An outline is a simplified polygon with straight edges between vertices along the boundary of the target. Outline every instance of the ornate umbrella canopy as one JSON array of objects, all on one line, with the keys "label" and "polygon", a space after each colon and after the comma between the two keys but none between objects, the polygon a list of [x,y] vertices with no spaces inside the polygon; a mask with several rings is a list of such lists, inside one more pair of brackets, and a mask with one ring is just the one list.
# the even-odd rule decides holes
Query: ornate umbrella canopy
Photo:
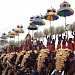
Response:
[{"label": "ornate umbrella canopy", "polygon": [[4,35],[3,34],[0,38],[2,39],[6,39],[8,38]]},{"label": "ornate umbrella canopy", "polygon": [[51,21],[52,21],[59,19],[59,16],[57,14],[55,9],[51,7],[51,8],[46,11],[48,12],[44,15],[44,19],[49,20],[50,22],[50,29],[51,27]]},{"label": "ornate umbrella canopy", "polygon": [[9,34],[5,37],[11,38],[14,38],[14,35]]},{"label": "ornate umbrella canopy", "polygon": [[45,19],[50,21],[50,22],[58,19],[59,18],[57,14],[53,12],[47,12],[44,17]]},{"label": "ornate umbrella canopy", "polygon": [[7,42],[7,40],[2,38],[0,40],[4,42]]},{"label": "ornate umbrella canopy", "polygon": [[59,9],[58,8],[57,14],[60,16],[64,17],[69,16],[74,14],[74,10],[69,7],[65,7],[67,6],[63,7]]},{"label": "ornate umbrella canopy", "polygon": [[18,35],[18,33],[14,31],[9,31],[8,33],[12,35],[16,35],[14,36]]},{"label": "ornate umbrella canopy", "polygon": [[24,30],[21,28],[15,28],[14,31],[18,33],[24,33]]},{"label": "ornate umbrella canopy", "polygon": [[51,7],[51,9],[48,9],[46,14],[44,15],[44,19],[51,21],[57,20],[59,18],[57,14],[55,9]]},{"label": "ornate umbrella canopy", "polygon": [[27,29],[30,30],[32,30],[32,40],[33,38],[33,30],[37,30],[39,28],[37,26],[31,23],[30,24]]},{"label": "ornate umbrella canopy", "polygon": [[23,28],[23,26],[21,25],[17,25],[17,28]]},{"label": "ornate umbrella canopy", "polygon": [[45,25],[45,22],[42,20],[43,18],[42,14],[41,16],[31,17],[30,21],[33,21],[30,23],[40,26]]},{"label": "ornate umbrella canopy", "polygon": [[30,30],[37,30],[38,28],[36,25],[32,24],[30,24],[27,29]]},{"label": "ornate umbrella canopy", "polygon": [[64,1],[64,2],[60,4],[60,8],[67,6],[65,7],[71,7],[71,6],[68,2]]},{"label": "ornate umbrella canopy", "polygon": [[[66,29],[66,17],[69,16],[73,15],[74,14],[74,10],[70,8],[70,4],[69,3],[64,1],[61,5],[60,3],[60,7],[57,11],[57,15],[64,17],[65,17],[65,31]],[[66,31],[65,34],[66,36]]]},{"label": "ornate umbrella canopy", "polygon": [[0,38],[3,39],[7,39],[6,34],[7,33],[2,33],[2,36]]}]

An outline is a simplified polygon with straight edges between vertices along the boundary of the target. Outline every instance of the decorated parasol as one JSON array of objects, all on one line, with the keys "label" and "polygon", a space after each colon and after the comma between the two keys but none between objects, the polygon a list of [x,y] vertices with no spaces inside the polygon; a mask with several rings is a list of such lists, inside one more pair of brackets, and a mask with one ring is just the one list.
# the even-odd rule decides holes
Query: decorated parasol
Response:
[{"label": "decorated parasol", "polygon": [[0,38],[3,39],[7,39],[6,34],[7,33],[2,33],[2,36]]},{"label": "decorated parasol", "polygon": [[37,30],[38,29],[37,26],[31,23],[30,24],[27,29],[30,30],[32,30],[32,40],[33,38],[33,30]]},{"label": "decorated parasol", "polygon": [[58,19],[59,17],[57,14],[55,9],[51,7],[50,9],[47,9],[47,13],[44,15],[44,19],[49,20],[50,22],[50,28],[51,26],[51,21],[53,21]]},{"label": "decorated parasol", "polygon": [[0,38],[1,41],[5,43],[6,42],[7,42],[6,38],[7,40],[6,33],[2,33],[2,36]]},{"label": "decorated parasol", "polygon": [[60,7],[57,11],[57,15],[62,16],[60,17],[65,17],[65,31],[66,29],[65,34],[66,36],[66,30],[67,32],[66,27],[66,17],[69,16],[73,15],[74,14],[74,10],[70,8],[71,6],[68,2],[64,1],[61,5],[60,3]]},{"label": "decorated parasol", "polygon": [[41,26],[45,25],[45,22],[43,20],[43,16],[41,15],[39,16],[33,17],[35,16],[31,17],[30,16],[30,20],[32,24],[37,25],[38,25],[38,29],[40,25]]},{"label": "decorated parasol", "polygon": [[[14,28],[13,30],[8,32],[8,34],[9,34],[13,36],[14,36],[14,42],[15,40],[15,36],[16,36],[20,35],[18,33],[14,31]],[[10,35],[8,35],[8,36],[9,36]]]},{"label": "decorated parasol", "polygon": [[9,34],[5,37],[11,38],[14,38],[14,35]]},{"label": "decorated parasol", "polygon": [[24,27],[21,25],[22,26],[18,25],[14,30],[17,34],[18,32],[18,44],[19,42],[19,35],[20,33],[24,33],[24,30],[22,28]]}]

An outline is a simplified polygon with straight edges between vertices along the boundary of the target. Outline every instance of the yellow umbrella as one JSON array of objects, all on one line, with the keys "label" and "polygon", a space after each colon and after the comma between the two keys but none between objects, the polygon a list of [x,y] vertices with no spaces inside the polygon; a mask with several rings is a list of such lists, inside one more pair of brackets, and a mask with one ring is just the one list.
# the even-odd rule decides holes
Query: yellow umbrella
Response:
[{"label": "yellow umbrella", "polygon": [[23,31],[22,27],[18,27],[13,30],[17,33],[18,33],[18,45],[19,43],[19,33],[24,33],[24,29]]},{"label": "yellow umbrella", "polygon": [[14,31],[18,33],[24,33],[24,30],[21,28],[15,28]]},{"label": "yellow umbrella", "polygon": [[1,37],[1,41],[7,42],[7,40],[6,39],[2,39]]},{"label": "yellow umbrella", "polygon": [[9,34],[14,35],[18,35],[18,33],[14,31],[9,31]]}]

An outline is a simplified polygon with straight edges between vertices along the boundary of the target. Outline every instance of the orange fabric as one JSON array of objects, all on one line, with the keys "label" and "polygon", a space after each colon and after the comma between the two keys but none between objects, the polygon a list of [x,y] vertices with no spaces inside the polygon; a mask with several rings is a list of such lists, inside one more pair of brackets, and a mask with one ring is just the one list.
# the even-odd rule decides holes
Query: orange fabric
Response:
[{"label": "orange fabric", "polygon": [[62,44],[62,48],[64,48],[65,50],[66,46],[66,40],[63,40]]},{"label": "orange fabric", "polygon": [[74,51],[75,49],[75,39],[74,41]]},{"label": "orange fabric", "polygon": [[62,44],[62,48],[66,49],[64,48],[66,48],[66,44]]},{"label": "orange fabric", "polygon": [[59,43],[57,46],[57,49],[61,48],[61,45]]},{"label": "orange fabric", "polygon": [[72,43],[73,42],[68,42],[68,49],[73,50]]},{"label": "orange fabric", "polygon": [[50,50],[51,52],[55,52],[55,48],[54,44],[51,44],[50,46]]}]

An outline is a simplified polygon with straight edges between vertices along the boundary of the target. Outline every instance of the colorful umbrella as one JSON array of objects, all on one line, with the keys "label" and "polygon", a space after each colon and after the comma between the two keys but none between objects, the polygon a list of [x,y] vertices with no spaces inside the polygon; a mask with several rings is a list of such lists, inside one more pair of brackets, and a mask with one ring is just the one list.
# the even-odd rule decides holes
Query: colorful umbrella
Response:
[{"label": "colorful umbrella", "polygon": [[53,21],[58,19],[59,17],[57,14],[55,9],[51,7],[51,9],[48,9],[46,14],[44,15],[44,19],[49,20],[50,22],[50,28],[51,26],[51,21]]},{"label": "colorful umbrella", "polygon": [[3,34],[0,38],[2,39],[6,39],[8,38],[4,35]]},{"label": "colorful umbrella", "polygon": [[9,34],[5,37],[11,38],[14,38],[14,35]]},{"label": "colorful umbrella", "polygon": [[31,23],[30,24],[28,27],[28,30],[32,30],[32,40],[33,38],[33,30],[37,30],[38,29],[37,26]]},{"label": "colorful umbrella", "polygon": [[31,23],[35,25],[38,25],[38,29],[40,25],[41,26],[45,25],[45,22],[43,20],[43,16],[41,14],[40,16],[32,17],[30,19]]},{"label": "colorful umbrella", "polygon": [[28,26],[28,30],[37,30],[38,29],[37,26],[36,26],[32,24],[33,25],[30,25]]},{"label": "colorful umbrella", "polygon": [[24,33],[24,32],[23,28],[22,30],[23,26],[19,26],[18,24],[17,28],[13,29],[17,34],[18,32],[18,44],[19,42],[19,33]]},{"label": "colorful umbrella", "polygon": [[12,35],[16,35],[14,36],[18,35],[18,33],[12,30],[12,31],[7,32]]},{"label": "colorful umbrella", "polygon": [[14,31],[18,33],[24,33],[24,30],[21,28],[15,28]]},{"label": "colorful umbrella", "polygon": [[[60,3],[60,9],[57,10],[57,15],[64,17],[65,17],[65,31],[66,29],[66,17],[69,16],[73,15],[74,14],[74,10],[73,10],[69,7],[71,6],[68,2],[64,1],[61,5]],[[66,31],[65,34],[66,36]]]},{"label": "colorful umbrella", "polygon": [[7,42],[7,40],[2,38],[0,40],[4,42]]},{"label": "colorful umbrella", "polygon": [[39,16],[35,16],[37,17],[33,17],[33,19],[29,21],[33,21],[31,23],[36,25],[41,26],[45,25],[45,22],[42,20],[43,18]]},{"label": "colorful umbrella", "polygon": [[71,5],[67,2],[65,0],[64,2],[60,4],[60,8],[64,7],[62,6],[71,7]]}]

